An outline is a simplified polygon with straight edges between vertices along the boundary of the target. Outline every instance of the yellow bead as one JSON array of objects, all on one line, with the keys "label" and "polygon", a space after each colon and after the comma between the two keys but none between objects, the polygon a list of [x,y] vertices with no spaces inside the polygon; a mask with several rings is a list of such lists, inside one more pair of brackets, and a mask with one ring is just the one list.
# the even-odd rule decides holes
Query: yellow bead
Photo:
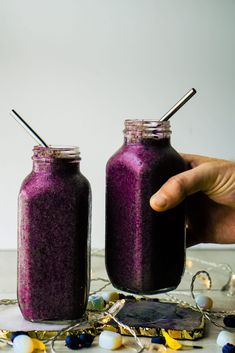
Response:
[{"label": "yellow bead", "polygon": [[46,350],[45,344],[41,341],[37,339],[32,339],[33,343],[34,349],[41,350],[43,351]]},{"label": "yellow bead", "polygon": [[162,329],[162,333],[166,341],[166,345],[170,347],[168,348],[174,349],[172,350],[177,350],[182,348],[182,344],[180,343],[169,335],[164,329]]}]

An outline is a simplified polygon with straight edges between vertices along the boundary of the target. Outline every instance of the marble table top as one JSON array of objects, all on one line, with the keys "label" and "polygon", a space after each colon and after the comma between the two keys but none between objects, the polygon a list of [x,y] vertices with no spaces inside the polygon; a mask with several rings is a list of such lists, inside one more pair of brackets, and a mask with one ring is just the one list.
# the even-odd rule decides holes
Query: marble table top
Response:
[{"label": "marble table top", "polygon": [[[189,249],[187,252],[187,270],[179,287],[175,291],[156,296],[160,299],[182,301],[194,306],[194,302],[190,292],[190,284],[192,275],[200,270],[206,270],[211,274],[213,284],[209,294],[214,303],[214,310],[219,311],[235,311],[235,288],[230,285],[230,293],[220,290],[224,285],[228,284],[228,280],[232,278],[230,270],[235,272],[235,262],[234,249],[219,249],[208,250],[198,249]],[[12,250],[0,250],[0,299],[12,299],[16,298],[16,291],[17,281],[16,277],[17,259],[16,251]],[[37,326],[42,324],[33,324],[24,320],[18,308],[17,304],[13,305],[0,305],[0,330],[36,330],[40,329],[49,330],[59,330],[62,326],[60,325],[51,327],[51,325]],[[221,329],[208,322],[206,325],[205,337],[200,339],[195,342],[191,341],[185,341],[189,345],[194,343],[203,347],[199,352],[208,353],[213,353],[222,352],[221,347],[217,346],[216,341],[217,336]],[[105,271],[103,251],[94,251],[92,257],[92,279],[102,278],[107,279],[107,275]],[[131,337],[123,337],[124,346],[117,351],[128,353],[136,351],[135,340]],[[98,353],[103,352],[110,352],[99,347],[97,336],[91,348],[83,348],[83,353],[94,352]],[[56,352],[60,353],[71,352],[68,348],[66,348],[63,341],[57,341],[55,345]],[[94,280],[90,289],[94,290],[99,289],[104,283]],[[195,292],[205,292],[204,282],[195,287]],[[13,353],[12,347],[0,343],[0,347],[4,347],[4,351]],[[150,339],[145,337],[140,337],[141,342],[146,345],[150,344]],[[114,290],[110,284],[105,290],[110,291]],[[174,350],[167,349],[169,353]],[[189,350],[193,352],[195,349]]]}]

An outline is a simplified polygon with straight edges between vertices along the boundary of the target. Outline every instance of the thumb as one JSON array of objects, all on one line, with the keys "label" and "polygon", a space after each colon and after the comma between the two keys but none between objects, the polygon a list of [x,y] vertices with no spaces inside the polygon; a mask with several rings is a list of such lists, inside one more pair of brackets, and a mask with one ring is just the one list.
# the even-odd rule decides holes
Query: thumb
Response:
[{"label": "thumb", "polygon": [[184,200],[187,196],[197,192],[205,190],[208,182],[208,175],[204,164],[199,166],[176,175],[172,177],[151,197],[150,201],[150,205],[154,210],[159,211],[164,211],[174,207]]}]

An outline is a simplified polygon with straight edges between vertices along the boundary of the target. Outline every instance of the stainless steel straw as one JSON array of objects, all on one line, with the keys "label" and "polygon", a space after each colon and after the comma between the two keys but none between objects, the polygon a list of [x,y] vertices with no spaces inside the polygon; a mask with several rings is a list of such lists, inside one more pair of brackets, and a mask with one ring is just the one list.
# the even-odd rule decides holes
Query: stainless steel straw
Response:
[{"label": "stainless steel straw", "polygon": [[196,94],[196,90],[193,88],[185,94],[168,112],[164,115],[163,116],[159,121],[166,121],[170,119],[172,115],[174,115],[189,99]]},{"label": "stainless steel straw", "polygon": [[48,146],[44,141],[30,126],[16,111],[12,109],[10,113],[11,116],[27,131],[34,139],[39,145],[43,145],[44,147],[48,147]]}]

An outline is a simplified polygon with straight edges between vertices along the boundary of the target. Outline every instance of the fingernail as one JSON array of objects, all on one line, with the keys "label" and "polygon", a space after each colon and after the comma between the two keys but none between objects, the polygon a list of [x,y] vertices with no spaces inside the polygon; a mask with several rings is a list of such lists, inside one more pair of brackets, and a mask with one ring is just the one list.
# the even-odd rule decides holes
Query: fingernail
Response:
[{"label": "fingernail", "polygon": [[151,200],[158,208],[165,209],[167,205],[167,199],[165,195],[161,193],[157,193],[152,196]]}]

